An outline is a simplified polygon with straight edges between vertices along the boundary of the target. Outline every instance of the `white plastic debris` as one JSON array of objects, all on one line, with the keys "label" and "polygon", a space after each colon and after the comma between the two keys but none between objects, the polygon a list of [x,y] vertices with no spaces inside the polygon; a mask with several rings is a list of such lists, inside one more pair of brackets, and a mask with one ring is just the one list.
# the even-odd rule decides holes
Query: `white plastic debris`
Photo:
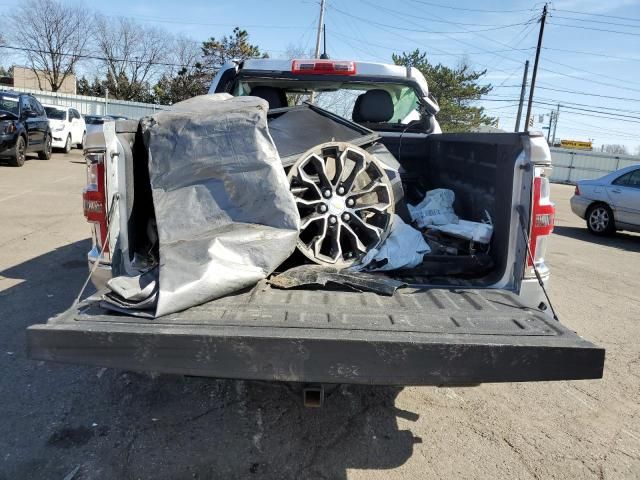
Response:
[{"label": "white plastic debris", "polygon": [[425,228],[431,225],[440,225],[455,224],[459,221],[453,209],[453,203],[455,199],[455,195],[453,191],[448,189],[435,189],[427,192],[425,198],[417,205],[407,205],[412,218],[418,228]]},{"label": "white plastic debris", "polygon": [[352,267],[354,270],[377,271],[385,271],[396,270],[406,268],[413,268],[422,263],[424,255],[430,253],[430,248],[419,231],[404,222],[398,215],[394,215],[391,228],[391,232],[379,249],[372,249],[365,256],[359,265]]},{"label": "white plastic debris", "polygon": [[459,220],[459,222],[445,225],[433,226],[432,229],[446,233],[450,235],[469,240],[479,243],[486,244],[490,243],[493,231],[493,226],[489,223],[474,222],[465,220]]}]

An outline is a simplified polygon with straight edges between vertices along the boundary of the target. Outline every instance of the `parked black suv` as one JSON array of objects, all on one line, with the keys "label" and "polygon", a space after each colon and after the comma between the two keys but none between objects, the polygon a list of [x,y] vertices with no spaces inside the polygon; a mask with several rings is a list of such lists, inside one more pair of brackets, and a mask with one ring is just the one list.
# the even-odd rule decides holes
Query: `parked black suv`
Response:
[{"label": "parked black suv", "polygon": [[28,94],[0,91],[0,157],[8,158],[11,164],[15,166],[24,166],[26,152],[37,152],[40,159],[47,160],[51,158],[52,142],[52,137],[45,110],[35,97]]}]

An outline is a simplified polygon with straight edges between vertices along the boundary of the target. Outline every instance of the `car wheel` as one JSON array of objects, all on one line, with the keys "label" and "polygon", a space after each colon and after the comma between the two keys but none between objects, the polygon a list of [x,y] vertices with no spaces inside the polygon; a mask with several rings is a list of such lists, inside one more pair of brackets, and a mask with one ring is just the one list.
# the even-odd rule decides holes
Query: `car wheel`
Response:
[{"label": "car wheel", "polygon": [[68,134],[64,148],[64,153],[68,153],[70,152],[72,147],[72,143],[71,134]]},{"label": "car wheel", "polygon": [[42,151],[38,152],[38,155],[39,159],[44,160],[48,160],[51,158],[52,146],[52,139],[50,135],[48,135],[46,140],[45,143],[45,149]]},{"label": "car wheel", "polygon": [[25,162],[26,152],[26,144],[24,139],[22,136],[18,136],[16,143],[14,147],[14,151],[11,156],[11,164],[14,166],[19,167],[23,166]]},{"label": "car wheel", "polygon": [[595,235],[611,235],[615,230],[615,226],[613,213],[610,207],[605,204],[595,204],[590,207],[587,213],[586,220],[588,230]]},{"label": "car wheel", "polygon": [[86,136],[86,132],[83,132],[83,133],[80,145],[79,143],[78,146],[78,148],[82,150],[84,147]]}]

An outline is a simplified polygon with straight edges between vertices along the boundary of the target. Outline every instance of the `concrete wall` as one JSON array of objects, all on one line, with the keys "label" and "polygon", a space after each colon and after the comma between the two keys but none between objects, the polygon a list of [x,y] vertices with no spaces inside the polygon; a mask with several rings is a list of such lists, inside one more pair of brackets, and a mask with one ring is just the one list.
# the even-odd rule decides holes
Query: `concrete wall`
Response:
[{"label": "concrete wall", "polygon": [[579,180],[598,178],[618,169],[631,165],[640,164],[640,157],[636,156],[622,155],[613,155],[604,153],[560,148],[550,148],[551,152],[553,169],[551,174],[550,181],[558,183],[567,183],[572,184]]}]

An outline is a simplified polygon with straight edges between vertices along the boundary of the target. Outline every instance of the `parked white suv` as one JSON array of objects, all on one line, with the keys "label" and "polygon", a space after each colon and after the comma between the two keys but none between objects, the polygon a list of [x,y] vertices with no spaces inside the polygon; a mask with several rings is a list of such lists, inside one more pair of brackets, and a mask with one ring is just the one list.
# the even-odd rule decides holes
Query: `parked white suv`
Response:
[{"label": "parked white suv", "polygon": [[53,148],[63,149],[67,154],[75,144],[80,148],[84,145],[86,130],[85,120],[77,110],[69,107],[45,105],[44,106],[51,129],[53,138],[52,144]]}]

